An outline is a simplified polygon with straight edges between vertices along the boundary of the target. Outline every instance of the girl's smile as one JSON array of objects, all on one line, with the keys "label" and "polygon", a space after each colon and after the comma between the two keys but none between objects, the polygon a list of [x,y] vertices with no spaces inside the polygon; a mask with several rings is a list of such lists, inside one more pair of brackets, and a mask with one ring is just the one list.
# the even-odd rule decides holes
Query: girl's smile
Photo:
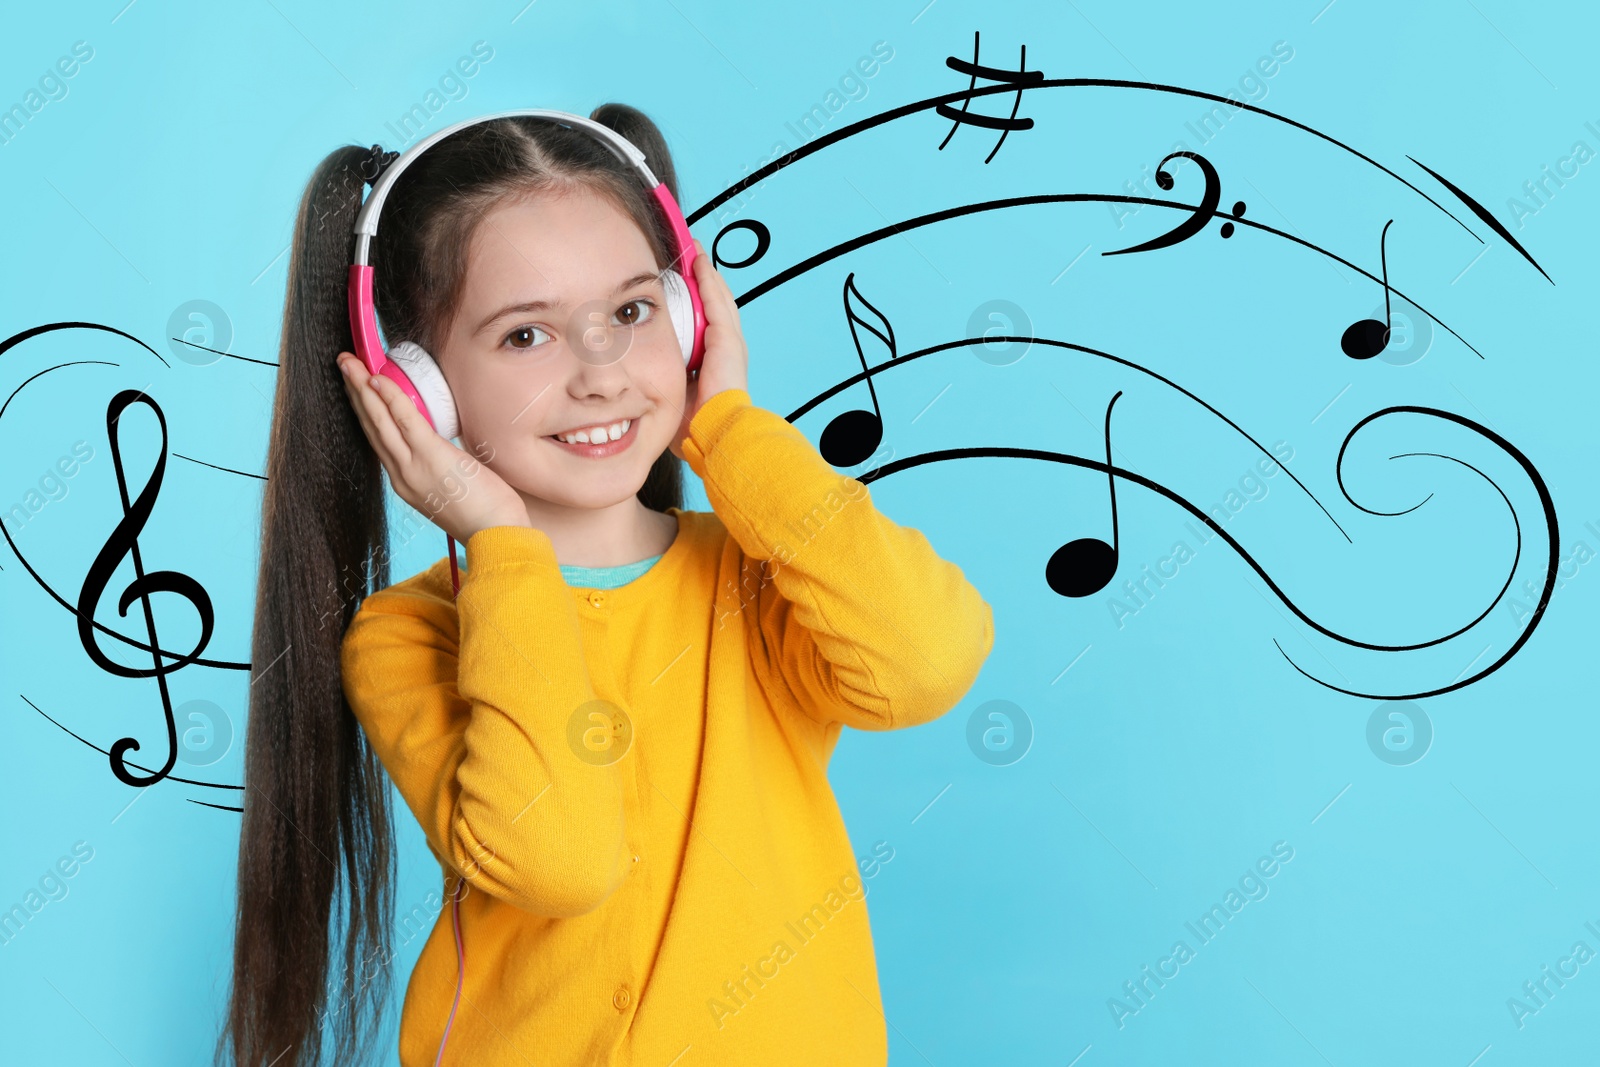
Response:
[{"label": "girl's smile", "polygon": [[[622,420],[625,427],[620,437],[600,443],[569,442],[555,435],[544,438],[569,452],[580,457],[599,459],[615,455],[629,448],[637,436],[637,430],[640,418]],[[587,430],[596,430],[596,427],[588,427]]]}]

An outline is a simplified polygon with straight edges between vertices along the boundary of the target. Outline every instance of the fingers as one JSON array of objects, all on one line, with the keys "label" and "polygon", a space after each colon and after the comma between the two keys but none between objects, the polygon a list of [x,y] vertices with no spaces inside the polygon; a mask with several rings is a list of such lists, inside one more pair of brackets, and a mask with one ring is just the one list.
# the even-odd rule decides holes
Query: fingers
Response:
[{"label": "fingers", "polygon": [[381,375],[374,375],[371,381],[389,416],[389,424],[393,428],[395,444],[391,445],[394,454],[405,463],[409,463],[418,450],[427,446],[428,438],[437,436],[412,399],[405,394],[393,381]]},{"label": "fingers", "polygon": [[341,352],[337,360],[342,382],[347,396],[364,434],[384,465],[389,466],[390,458],[381,446],[361,391],[365,386],[366,371],[358,359],[348,352]]},{"label": "fingers", "polygon": [[341,355],[340,365],[345,374],[346,386],[368,439],[393,481],[398,485],[403,479],[403,467],[410,462],[411,452],[402,431],[397,425],[382,390],[385,384],[398,393],[398,389],[379,375],[370,375],[358,358],[351,356],[347,362]]}]

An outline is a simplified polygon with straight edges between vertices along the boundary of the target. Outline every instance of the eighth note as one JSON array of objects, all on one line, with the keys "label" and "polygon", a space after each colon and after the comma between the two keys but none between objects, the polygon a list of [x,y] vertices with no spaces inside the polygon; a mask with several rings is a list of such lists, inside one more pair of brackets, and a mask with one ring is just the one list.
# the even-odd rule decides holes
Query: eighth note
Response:
[{"label": "eighth note", "polygon": [[[821,435],[818,448],[821,455],[835,467],[851,467],[867,459],[877,448],[883,437],[883,420],[872,379],[857,331],[858,322],[888,347],[890,361],[897,357],[892,326],[884,315],[861,295],[854,285],[852,272],[846,277],[843,295],[846,313],[856,351],[866,377],[873,410],[855,409],[844,412],[830,420]],[[858,314],[852,305],[852,296],[874,314],[881,327]]]},{"label": "eighth note", "polygon": [[1380,239],[1386,322],[1381,322],[1375,319],[1360,320],[1350,325],[1341,337],[1341,348],[1346,355],[1353,359],[1368,359],[1380,354],[1389,344],[1393,320],[1386,262],[1386,238],[1387,230],[1394,220],[1390,219],[1384,226]]},{"label": "eighth note", "polygon": [[1110,424],[1112,409],[1122,394],[1120,389],[1108,403],[1105,422],[1106,463],[1109,483],[1112,543],[1093,537],[1079,538],[1065,544],[1053,553],[1046,565],[1046,582],[1052,590],[1062,596],[1083,597],[1098,593],[1110,584],[1116,573],[1120,556],[1120,541],[1118,529],[1115,476],[1112,472]]}]

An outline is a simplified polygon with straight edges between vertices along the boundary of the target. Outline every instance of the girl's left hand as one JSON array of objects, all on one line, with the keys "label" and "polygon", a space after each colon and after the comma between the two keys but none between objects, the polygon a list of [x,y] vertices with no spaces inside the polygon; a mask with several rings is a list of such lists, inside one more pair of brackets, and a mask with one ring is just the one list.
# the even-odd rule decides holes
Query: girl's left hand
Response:
[{"label": "girl's left hand", "polygon": [[740,324],[737,304],[730,288],[715,267],[700,241],[695,239],[696,255],[693,268],[707,322],[704,334],[704,354],[696,377],[688,380],[682,421],[670,449],[674,455],[684,459],[680,443],[689,436],[689,426],[702,405],[717,393],[729,389],[748,390],[748,352]]}]

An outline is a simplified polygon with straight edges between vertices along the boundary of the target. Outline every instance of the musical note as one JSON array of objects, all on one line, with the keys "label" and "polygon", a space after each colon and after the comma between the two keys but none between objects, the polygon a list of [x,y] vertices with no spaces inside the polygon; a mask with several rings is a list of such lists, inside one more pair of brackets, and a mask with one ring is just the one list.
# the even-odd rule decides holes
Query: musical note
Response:
[{"label": "musical note", "polygon": [[[1205,183],[1201,199],[1191,216],[1170,231],[1135,246],[1100,253],[1107,256],[1148,251],[1175,245],[1201,232],[1212,219],[1217,217],[1221,194],[1219,176],[1210,162],[1198,154],[1184,149],[1167,154],[1161,161],[1156,172],[1156,182],[1161,189],[1170,191],[1174,186],[1174,177],[1165,168],[1168,162],[1177,157],[1192,159],[1199,165]],[[1230,211],[1234,219],[1242,218],[1246,210],[1246,203],[1237,200]],[[1235,229],[1233,221],[1225,221],[1220,230],[1223,239],[1231,237]]]},{"label": "musical note", "polygon": [[[721,229],[713,239],[711,247],[711,253],[714,265],[722,268],[737,269],[750,266],[759,261],[766,253],[771,243],[770,229],[763,223],[757,220],[736,220]],[[735,230],[747,230],[756,238],[756,248],[742,260],[729,260],[720,256],[720,241],[730,232]]]},{"label": "musical note", "polygon": [[[167,726],[168,752],[162,768],[145,777],[130,772],[126,753],[141,749],[138,741],[131,736],[116,740],[110,751],[111,770],[120,781],[132,786],[149,786],[170,775],[178,755],[178,738],[173,707],[165,676],[195,662],[209,643],[214,628],[214,613],[208,594],[196,579],[176,571],[145,572],[137,538],[151,514],[163,480],[167,450],[167,428],[162,410],[143,391],[129,389],[115,394],[107,408],[107,431],[124,514],[97,555],[84,580],[77,604],[79,639],[91,659],[104,670],[123,678],[157,678]],[[155,666],[149,669],[124,666],[111,659],[99,648],[93,622],[97,605],[124,555],[131,556],[136,579],[125,587],[118,598],[118,613],[125,617],[133,600],[140,601]],[[134,403],[144,403],[155,412],[162,433],[154,469],[137,498],[131,502],[119,447],[120,417]],[[161,658],[175,653],[161,651],[149,594],[169,591],[190,600],[199,614],[201,631],[196,648],[166,665]]]},{"label": "musical note", "polygon": [[[857,330],[858,323],[877,337],[889,349],[889,361],[896,359],[896,348],[892,326],[887,318],[860,294],[854,284],[852,271],[846,278],[843,291],[845,309],[856,351],[863,370],[867,372],[866,380],[873,410],[852,409],[834,417],[824,429],[819,441],[819,453],[831,464],[837,467],[851,467],[862,462],[876,450],[883,437],[883,419],[872,378]],[[852,295],[874,315],[882,328],[858,314],[852,306]]]},{"label": "musical note", "polygon": [[[970,63],[953,56],[946,57],[946,65],[952,69],[969,75],[968,95],[962,98],[962,106],[958,111],[942,101],[935,106],[939,115],[952,120],[952,128],[938,147],[941,152],[959,126],[969,124],[983,128],[1002,130],[1001,136],[983,162],[989,163],[998,151],[1010,131],[1031,129],[1034,123],[1031,118],[1015,118],[1024,89],[1043,83],[1043,71],[1025,69],[1026,45],[1020,47],[1019,69],[1015,71],[981,65],[977,62],[979,53],[979,33],[975,30],[973,59]],[[991,81],[1017,85],[1011,116],[1003,118],[968,112],[978,77]]]},{"label": "musical note", "polygon": [[1386,262],[1386,237],[1388,229],[1394,220],[1390,219],[1384,226],[1380,239],[1380,245],[1386,321],[1381,322],[1375,319],[1364,319],[1351,324],[1343,333],[1340,343],[1342,351],[1352,359],[1369,359],[1381,353],[1388,345],[1391,333],[1393,320]]},{"label": "musical note", "polygon": [[1108,403],[1105,421],[1106,462],[1109,485],[1112,540],[1109,544],[1100,538],[1088,537],[1076,539],[1063,545],[1052,554],[1046,566],[1046,581],[1050,588],[1059,595],[1078,598],[1098,593],[1110,584],[1116,573],[1120,556],[1120,541],[1117,514],[1116,481],[1111,469],[1111,414],[1117,400],[1123,394],[1120,389]]}]

